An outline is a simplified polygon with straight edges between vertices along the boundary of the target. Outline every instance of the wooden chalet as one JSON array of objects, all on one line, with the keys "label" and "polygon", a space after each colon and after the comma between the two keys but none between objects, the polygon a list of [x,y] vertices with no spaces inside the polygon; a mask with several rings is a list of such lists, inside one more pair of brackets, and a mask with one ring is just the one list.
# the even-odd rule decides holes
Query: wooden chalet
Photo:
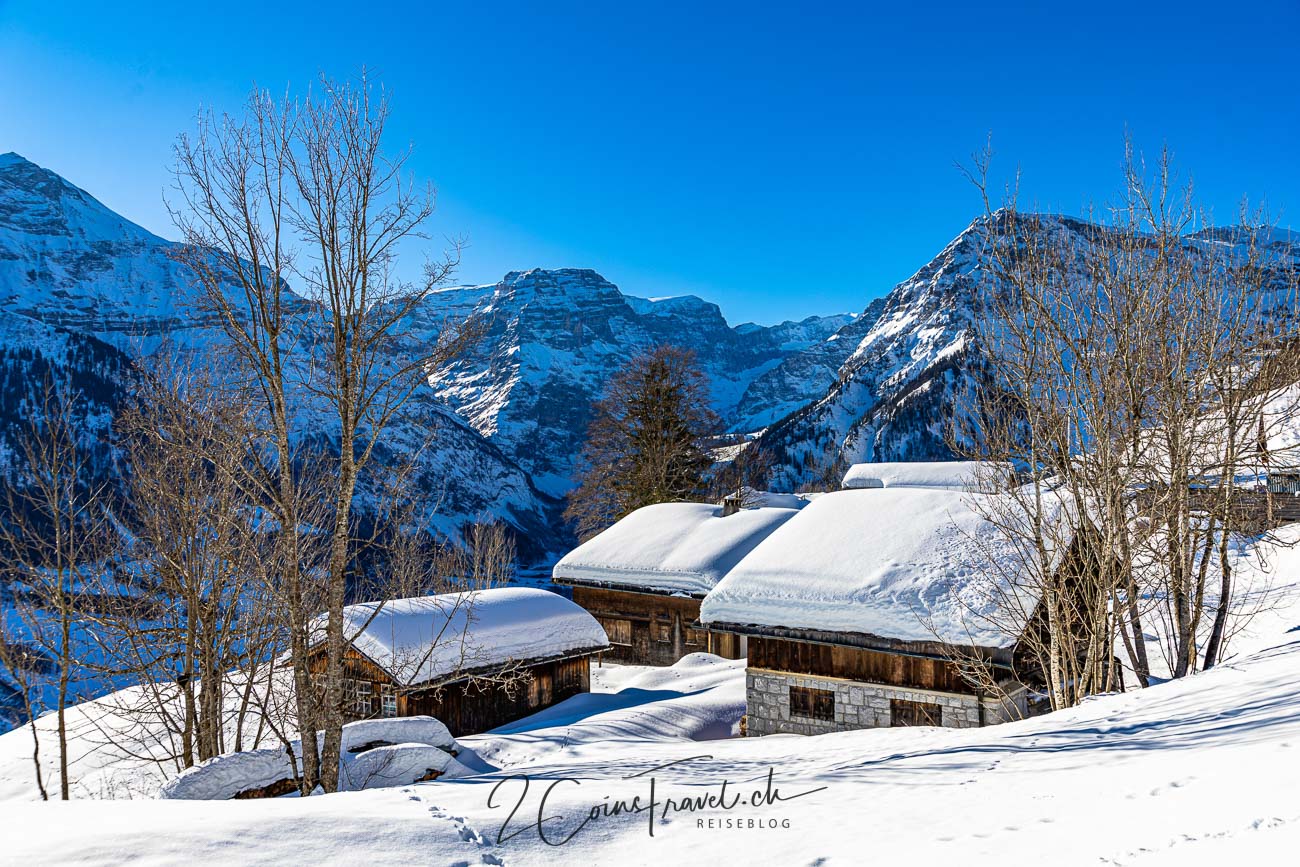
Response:
[{"label": "wooden chalet", "polygon": [[[590,689],[590,657],[608,649],[607,637],[597,622],[579,606],[553,592],[529,588],[503,588],[351,605],[344,609],[346,722],[379,717],[432,716],[442,721],[454,736],[479,733],[514,721]],[[324,669],[326,650],[319,644],[313,651],[311,665]]]},{"label": "wooden chalet", "polygon": [[564,556],[553,570],[554,583],[572,587],[573,599],[599,621],[609,638],[611,650],[607,658],[621,662],[652,665],[670,665],[691,652],[708,652],[734,659],[746,656],[746,636],[713,630],[698,624],[701,600],[732,567],[773,531],[795,515],[803,500],[787,496],[784,506],[741,509],[698,503],[664,503],[641,508]]},{"label": "wooden chalet", "polygon": [[[980,606],[989,603],[978,582],[988,577],[985,557],[999,546],[997,537],[972,506],[972,498],[990,495],[960,492],[955,486],[871,485],[823,494],[766,539],[728,573],[703,602],[700,619],[707,628],[748,637],[747,734],[758,735],[784,732],[806,734],[861,728],[918,725],[975,727],[1021,717],[1029,711],[1029,691],[1016,672],[1016,636],[1002,634],[977,615]],[[992,676],[978,687],[962,674],[960,665],[976,661]]]}]

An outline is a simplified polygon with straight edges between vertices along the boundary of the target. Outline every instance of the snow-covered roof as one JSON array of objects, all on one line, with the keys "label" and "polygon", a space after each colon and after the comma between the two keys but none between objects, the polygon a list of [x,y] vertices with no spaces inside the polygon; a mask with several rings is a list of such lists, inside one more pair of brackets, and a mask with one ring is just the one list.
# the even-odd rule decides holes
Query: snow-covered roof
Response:
[{"label": "snow-covered roof", "polygon": [[993,479],[1001,479],[1003,475],[1009,477],[1009,469],[1001,464],[977,461],[933,461],[929,462],[895,462],[859,463],[851,466],[842,480],[842,487],[851,489],[911,487],[948,489],[965,491],[978,489],[981,484]]},{"label": "snow-covered roof", "polygon": [[992,561],[1015,564],[1015,548],[979,513],[978,500],[992,495],[917,488],[887,488],[883,490],[843,490],[822,495],[768,537],[726,575],[702,603],[701,620],[707,622],[855,633],[901,641],[940,641],[953,644],[999,648],[1013,645],[1017,636],[1005,635],[984,617],[995,600],[988,581],[1005,581],[1008,570],[996,568]]},{"label": "snow-covered roof", "polygon": [[567,554],[553,567],[555,579],[609,585],[627,589],[700,596],[711,590],[726,573],[768,535],[798,513],[797,509],[767,507],[741,510],[723,518],[721,506],[698,503],[663,503],[640,508]]},{"label": "snow-covered roof", "polygon": [[[609,640],[599,623],[581,607],[556,593],[534,588],[509,587],[357,604],[344,607],[344,635],[355,648],[404,686],[459,679],[467,674],[516,662],[557,657],[607,648]],[[316,620],[315,628],[323,630],[323,617]]]}]

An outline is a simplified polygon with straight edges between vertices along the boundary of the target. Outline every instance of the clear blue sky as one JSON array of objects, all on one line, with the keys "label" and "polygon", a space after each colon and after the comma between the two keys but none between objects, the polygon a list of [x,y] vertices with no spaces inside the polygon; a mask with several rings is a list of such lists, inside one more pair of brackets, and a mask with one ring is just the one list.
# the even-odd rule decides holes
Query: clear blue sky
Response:
[{"label": "clear blue sky", "polygon": [[0,146],[54,169],[155,233],[173,235],[162,202],[172,142],[201,104],[236,109],[251,84],[306,86],[318,70],[345,76],[368,64],[394,93],[393,143],[414,142],[416,172],[440,188],[434,231],[470,239],[459,280],[492,283],[508,270],[535,267],[595,267],[630,294],[694,293],[719,303],[731,321],[771,322],[821,312],[858,310],[922,265],[975,216],[980,202],[952,167],[992,135],[1002,170],[1020,165],[1035,203],[1070,213],[1115,191],[1125,128],[1149,151],[1167,141],[1220,218],[1230,218],[1241,196],[1267,200],[1283,225],[1300,226],[1300,89],[1296,70],[1300,3],[1278,3],[898,4],[624,3],[391,3],[139,4],[0,0]]}]

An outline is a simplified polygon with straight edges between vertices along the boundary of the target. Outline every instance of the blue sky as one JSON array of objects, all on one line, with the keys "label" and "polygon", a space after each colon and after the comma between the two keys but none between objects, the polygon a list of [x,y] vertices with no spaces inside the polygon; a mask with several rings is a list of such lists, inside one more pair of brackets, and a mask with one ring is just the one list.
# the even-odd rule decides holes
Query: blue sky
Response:
[{"label": "blue sky", "polygon": [[0,151],[14,150],[61,173],[128,217],[165,236],[173,235],[162,201],[173,142],[201,105],[235,110],[251,85],[305,87],[319,70],[342,77],[368,64],[394,94],[393,144],[415,144],[414,170],[440,189],[434,232],[469,238],[459,281],[494,282],[507,270],[534,267],[593,267],[633,295],[697,294],[719,303],[731,322],[764,322],[860,308],[923,265],[975,216],[981,203],[953,167],[992,136],[1000,170],[1023,169],[1026,194],[1039,206],[1072,213],[1115,192],[1125,129],[1149,152],[1167,142],[1221,220],[1230,219],[1242,196],[1265,200],[1283,225],[1300,226],[1300,99],[1295,62],[1300,3],[1055,4],[783,4],[630,3],[212,4],[56,3],[0,0]]}]

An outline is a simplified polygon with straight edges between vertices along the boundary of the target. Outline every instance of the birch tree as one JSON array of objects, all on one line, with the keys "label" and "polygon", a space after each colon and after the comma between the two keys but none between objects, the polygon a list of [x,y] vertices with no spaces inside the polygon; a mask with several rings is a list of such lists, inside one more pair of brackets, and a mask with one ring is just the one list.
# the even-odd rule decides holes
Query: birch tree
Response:
[{"label": "birch tree", "polygon": [[[383,137],[390,111],[388,100],[363,74],[356,84],[321,79],[316,90],[297,100],[254,92],[242,117],[201,115],[196,131],[178,141],[174,217],[187,242],[184,257],[194,273],[203,303],[227,335],[231,349],[259,393],[258,408],[270,459],[268,489],[280,529],[282,574],[278,578],[287,613],[304,755],[303,791],[336,788],[342,720],[343,609],[355,557],[353,500],[387,428],[440,364],[457,355],[478,330],[472,322],[448,320],[431,343],[410,340],[411,317],[456,266],[456,253],[427,261],[420,278],[400,279],[397,259],[406,244],[425,239],[424,228],[434,209],[433,188],[414,185],[404,172],[410,150],[391,155]],[[328,543],[319,569],[306,567],[303,471],[295,450],[322,433],[330,444],[311,453],[323,512],[311,525]],[[320,586],[325,610],[326,666],[322,677],[313,677],[306,663],[311,643],[311,583]],[[318,755],[314,731],[325,732]],[[295,403],[295,391],[308,396]]]}]

